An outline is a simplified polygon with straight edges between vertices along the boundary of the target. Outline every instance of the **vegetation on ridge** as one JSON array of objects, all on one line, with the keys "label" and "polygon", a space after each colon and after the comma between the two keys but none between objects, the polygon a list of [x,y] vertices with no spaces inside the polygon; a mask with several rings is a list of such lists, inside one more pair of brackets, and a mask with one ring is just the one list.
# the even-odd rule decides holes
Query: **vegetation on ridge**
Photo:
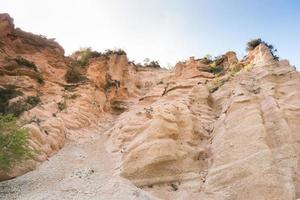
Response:
[{"label": "vegetation on ridge", "polygon": [[32,68],[35,72],[39,71],[37,69],[37,67],[34,62],[29,61],[26,59],[20,56],[19,56],[14,59],[17,63],[18,65],[25,66],[29,68]]},{"label": "vegetation on ridge", "polygon": [[135,64],[135,66],[141,68],[145,67],[150,68],[161,68],[160,63],[159,65],[159,61],[151,61],[149,60],[151,59],[148,58],[144,59],[144,64],[139,63]]},{"label": "vegetation on ridge", "polygon": [[93,50],[89,47],[87,48],[82,48],[78,51],[77,51],[73,54],[77,55],[77,57],[75,61],[76,62],[72,64],[74,65],[78,65],[82,67],[86,66],[88,63],[89,59],[93,58],[98,57],[101,55],[100,53],[96,51],[91,51]]},{"label": "vegetation on ridge", "polygon": [[106,57],[109,57],[111,55],[115,55],[113,54],[118,55],[127,55],[127,54],[124,50],[119,48],[120,49],[116,49],[112,50],[110,49],[104,50],[106,51],[102,54]]},{"label": "vegetation on ridge", "polygon": [[199,68],[200,71],[203,71],[215,74],[216,75],[224,74],[225,70],[223,64],[224,60],[225,62],[225,57],[222,55],[220,56],[214,58],[216,59],[212,60],[211,56],[206,56],[203,58],[199,59],[200,62],[206,65],[208,65],[208,68]]},{"label": "vegetation on ridge", "polygon": [[253,39],[248,42],[247,44],[246,51],[250,51],[255,49],[258,45],[262,44],[266,45],[269,49],[271,53],[275,60],[279,60],[279,56],[276,55],[277,49],[275,49],[273,45],[268,43],[264,41],[260,38],[256,38],[258,39]]},{"label": "vegetation on ridge", "polygon": [[161,67],[158,61],[151,61],[149,59],[147,63],[145,60],[144,67],[155,68],[161,68]]}]

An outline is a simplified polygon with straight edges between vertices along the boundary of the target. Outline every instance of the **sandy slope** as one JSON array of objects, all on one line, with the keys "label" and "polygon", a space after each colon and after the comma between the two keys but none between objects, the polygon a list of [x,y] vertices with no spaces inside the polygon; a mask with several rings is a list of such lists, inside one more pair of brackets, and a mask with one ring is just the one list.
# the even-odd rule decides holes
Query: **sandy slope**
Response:
[{"label": "sandy slope", "polygon": [[137,188],[127,181],[113,175],[114,165],[113,157],[105,149],[105,145],[106,137],[99,133],[85,135],[78,139],[70,142],[57,154],[41,165],[38,169],[11,180],[0,183],[0,200],[7,200],[17,199],[28,200],[40,200],[45,199],[49,200],[66,199],[154,199],[143,191]]}]

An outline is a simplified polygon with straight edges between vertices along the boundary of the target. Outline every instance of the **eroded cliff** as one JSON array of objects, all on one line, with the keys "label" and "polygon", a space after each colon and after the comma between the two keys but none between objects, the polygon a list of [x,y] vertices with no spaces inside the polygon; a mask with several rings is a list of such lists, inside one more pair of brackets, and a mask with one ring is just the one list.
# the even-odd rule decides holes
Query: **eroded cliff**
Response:
[{"label": "eroded cliff", "polygon": [[[124,177],[140,188],[161,199],[280,199],[284,200],[300,198],[299,158],[300,148],[298,131],[300,127],[300,75],[288,61],[275,59],[267,46],[263,43],[251,50],[247,56],[239,61],[234,52],[228,52],[213,61],[206,58],[196,59],[192,57],[188,60],[177,64],[172,71],[159,68],[138,67],[122,54],[99,55],[88,60],[87,65],[80,70],[85,79],[77,83],[67,83],[65,76],[75,58],[65,57],[62,48],[54,41],[15,29],[11,18],[5,14],[0,16],[0,87],[1,93],[9,94],[1,98],[1,112],[8,112],[15,107],[15,103],[25,105],[26,109],[21,111],[19,120],[31,130],[31,146],[41,153],[33,160],[27,161],[7,173],[2,172],[0,178],[6,179],[23,174],[49,158],[61,149],[67,141],[78,140],[79,136],[93,132],[108,137],[104,144],[109,155],[115,158],[114,175]],[[36,67],[27,67],[20,63],[21,58],[34,63]],[[37,97],[41,100],[33,106],[27,101],[29,97]],[[136,199],[150,199],[155,197],[136,196]],[[103,128],[110,121],[109,127]]]}]

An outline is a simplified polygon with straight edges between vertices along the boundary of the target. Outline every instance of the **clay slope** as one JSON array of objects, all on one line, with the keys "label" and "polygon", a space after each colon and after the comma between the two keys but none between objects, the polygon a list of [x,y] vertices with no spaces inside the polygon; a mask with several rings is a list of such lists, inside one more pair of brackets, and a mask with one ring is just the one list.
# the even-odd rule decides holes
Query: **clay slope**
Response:
[{"label": "clay slope", "polygon": [[[105,145],[109,155],[116,159],[115,174],[129,180],[136,186],[162,199],[212,199],[217,200],[248,199],[291,200],[300,198],[299,155],[300,147],[298,143],[300,124],[300,75],[287,60],[276,60],[266,45],[260,44],[242,60],[238,61],[234,52],[228,52],[216,59],[213,63],[206,58],[200,59],[191,58],[184,62],[179,62],[173,70],[146,68],[140,68],[128,61],[126,55],[113,54],[106,56],[100,55],[90,60],[81,73],[86,77],[84,81],[75,84],[66,83],[65,75],[75,58],[64,57],[62,48],[52,40],[30,34],[14,28],[11,18],[7,15],[0,15],[1,66],[0,89],[4,91],[14,89],[14,94],[4,102],[9,107],[16,101],[25,101],[30,96],[40,96],[41,102],[21,113],[19,119],[32,130],[31,146],[42,152],[36,159],[25,163],[8,173],[3,174],[1,178],[5,179],[20,175],[34,168],[58,151],[70,139],[77,140],[78,136],[93,132],[107,135],[109,139]],[[37,69],[28,69],[15,62],[18,55],[36,63]],[[109,129],[104,132],[100,130],[106,121],[113,121]],[[67,106],[60,110],[59,105]],[[43,83],[38,81],[42,75]]]}]

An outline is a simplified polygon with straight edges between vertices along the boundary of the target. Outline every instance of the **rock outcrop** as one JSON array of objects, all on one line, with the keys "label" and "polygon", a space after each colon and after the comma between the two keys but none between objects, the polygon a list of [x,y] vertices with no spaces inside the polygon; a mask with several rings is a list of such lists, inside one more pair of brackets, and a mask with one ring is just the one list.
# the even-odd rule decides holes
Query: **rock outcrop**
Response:
[{"label": "rock outcrop", "polygon": [[212,99],[215,109],[219,116],[214,126],[213,138],[211,148],[213,162],[208,173],[204,191],[213,194],[223,195],[222,199],[294,199],[299,197],[299,180],[298,176],[299,170],[298,146],[297,144],[298,138],[296,128],[299,124],[298,118],[299,104],[297,100],[299,97],[299,73],[285,61],[276,62],[265,45],[260,45],[253,51],[249,55],[247,59],[252,68],[247,71],[242,71],[212,94]]},{"label": "rock outcrop", "polygon": [[[223,75],[216,78],[213,74],[201,71],[207,66],[199,61],[191,59],[185,63],[177,64],[174,73],[164,85],[165,89],[159,85],[151,90],[160,91],[156,98],[148,99],[142,99],[131,112],[124,113],[115,126],[110,130],[112,151],[119,151],[121,155],[120,174],[140,186],[149,186],[144,188],[164,199],[183,198],[181,197],[211,199],[294,199],[299,197],[299,175],[298,140],[297,131],[299,124],[299,91],[300,77],[298,72],[286,60],[278,61],[274,60],[268,48],[264,45],[260,45],[238,64],[236,59],[228,59],[231,67],[237,64],[244,66],[237,72],[230,72],[231,68]],[[171,185],[171,188],[191,192],[183,195],[162,189],[167,185]],[[209,93],[208,87],[217,83],[217,89]],[[158,185],[161,189],[153,189],[153,185]]]},{"label": "rock outcrop", "polygon": [[[228,52],[213,61],[206,59],[196,59],[192,57],[188,61],[178,63],[173,70],[150,68],[140,68],[128,61],[126,55],[99,56],[91,59],[82,71],[85,81],[70,84],[66,82],[65,75],[71,66],[73,58],[65,57],[63,49],[54,41],[14,28],[13,21],[7,14],[1,14],[0,22],[0,92],[7,95],[4,99],[1,95],[1,112],[8,112],[10,107],[16,109],[14,102],[26,108],[20,111],[19,121],[31,130],[31,146],[41,152],[35,159],[26,162],[7,173],[0,173],[0,180],[11,178],[31,170],[61,149],[68,140],[76,140],[78,136],[92,131],[99,132],[106,119],[115,119],[109,129],[103,133],[109,137],[106,147],[107,151],[118,160],[115,172],[146,191],[162,199],[210,199],[219,200],[248,199],[291,200],[300,198],[299,156],[300,152],[300,136],[298,132],[300,128],[300,75],[287,60],[276,61],[266,45],[260,44],[241,61],[237,59],[235,52]],[[33,105],[28,102],[29,97],[38,97],[39,102]],[[24,63],[24,59],[35,64],[31,65]]]}]

